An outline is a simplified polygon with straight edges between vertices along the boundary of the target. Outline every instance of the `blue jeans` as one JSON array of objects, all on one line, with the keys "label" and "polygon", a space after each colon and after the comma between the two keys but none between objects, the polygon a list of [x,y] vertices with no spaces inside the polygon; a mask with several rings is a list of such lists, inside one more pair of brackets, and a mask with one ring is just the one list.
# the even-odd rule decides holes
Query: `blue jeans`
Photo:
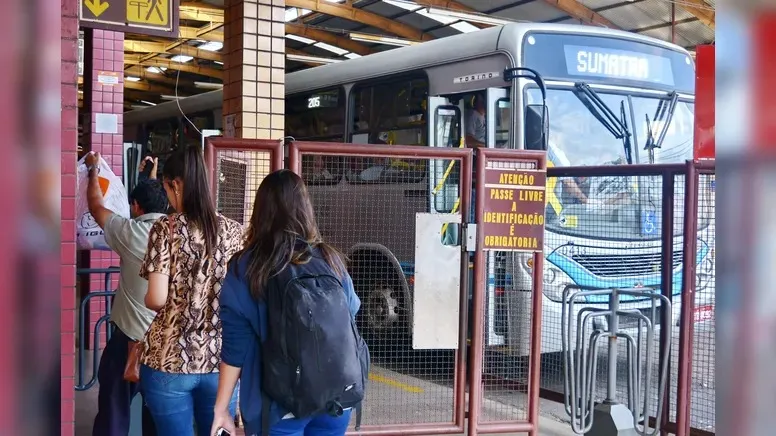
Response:
[{"label": "blue jeans", "polygon": [[[347,430],[351,417],[352,410],[345,410],[342,416],[337,417],[333,417],[329,415],[322,415],[311,418],[301,419],[284,419],[271,426],[268,436],[344,436]],[[260,434],[261,423],[259,422],[254,425],[246,422],[246,436],[255,436]]]},{"label": "blue jeans", "polygon": [[[195,422],[198,436],[209,436],[214,417],[214,409],[217,393],[219,373],[199,374],[178,374],[161,372],[141,364],[140,373],[140,382],[142,395],[155,423],[158,434],[163,435],[188,436],[194,436],[194,424]],[[235,389],[229,408],[234,417],[236,407],[238,389]]]}]

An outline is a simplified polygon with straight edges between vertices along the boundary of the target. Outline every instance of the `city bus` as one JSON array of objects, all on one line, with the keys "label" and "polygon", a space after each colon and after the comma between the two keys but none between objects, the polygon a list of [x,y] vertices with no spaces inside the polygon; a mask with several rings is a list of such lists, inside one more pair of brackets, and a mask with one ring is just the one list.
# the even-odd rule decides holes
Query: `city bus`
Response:
[{"label": "city bus", "polygon": [[[675,45],[633,33],[581,25],[515,23],[449,37],[287,74],[285,81],[285,135],[304,141],[370,144],[394,144],[436,147],[480,146],[517,149],[548,149],[549,166],[575,166],[677,163],[693,157],[694,62],[689,52]],[[459,189],[452,175],[441,192],[435,192],[444,162],[423,166],[412,160],[375,163],[328,157],[304,163],[311,173],[305,176],[313,198],[326,198],[326,207],[317,201],[323,235],[349,256],[351,274],[362,302],[361,324],[372,333],[389,338],[412,334],[414,217],[417,212],[447,213],[454,212]],[[661,189],[655,176],[548,180],[545,224],[542,341],[542,353],[560,352],[561,295],[568,286],[650,288],[660,291],[661,228]],[[488,253],[486,345],[519,357],[529,355],[532,262],[530,254]],[[127,140],[153,153],[162,153],[178,140],[200,141],[181,117],[181,111],[201,129],[222,129],[222,91],[218,90],[126,113],[124,120]],[[702,292],[713,284],[713,209],[701,208],[697,261],[698,283],[699,308],[712,304],[713,292]],[[676,215],[673,260],[674,321],[679,319],[682,266],[682,181],[677,181]],[[513,68],[530,68],[542,78],[508,77]],[[348,214],[347,207],[358,208],[358,219],[336,219],[336,213]],[[228,163],[228,174],[248,174],[239,163]],[[624,306],[643,310],[644,301],[632,300]],[[244,222],[250,211],[238,208],[235,218]],[[244,194],[246,183],[237,181],[228,185]],[[546,104],[542,96],[541,82],[546,89]],[[391,207],[367,207],[378,202]],[[589,301],[590,305],[606,304],[602,301]],[[586,199],[573,198],[582,191]],[[625,201],[610,202],[613,196]]]}]

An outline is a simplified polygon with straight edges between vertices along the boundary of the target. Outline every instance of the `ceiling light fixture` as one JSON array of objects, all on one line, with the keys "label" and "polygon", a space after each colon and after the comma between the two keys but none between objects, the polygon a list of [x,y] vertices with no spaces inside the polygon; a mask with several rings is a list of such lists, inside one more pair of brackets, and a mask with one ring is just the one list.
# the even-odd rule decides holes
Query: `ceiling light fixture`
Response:
[{"label": "ceiling light fixture", "polygon": [[329,64],[341,62],[340,59],[327,58],[314,56],[301,55],[293,54],[287,54],[286,57],[289,60],[300,62],[322,64]]},{"label": "ceiling light fixture", "polygon": [[130,76],[126,76],[125,79],[126,81],[133,82],[138,82],[142,79],[140,77]]},{"label": "ceiling light fixture", "polygon": [[514,21],[496,18],[485,15],[469,13],[444,9],[430,7],[426,9],[429,14],[435,14],[455,18],[466,21],[484,24],[497,25],[504,25],[516,22]]},{"label": "ceiling light fixture", "polygon": [[376,35],[357,33],[350,33],[349,38],[355,41],[375,43],[397,46],[403,47],[417,44],[419,42],[402,39],[387,37]]},{"label": "ceiling light fixture", "polygon": [[221,89],[223,88],[223,84],[218,83],[206,82],[194,82],[195,87],[203,89]]}]

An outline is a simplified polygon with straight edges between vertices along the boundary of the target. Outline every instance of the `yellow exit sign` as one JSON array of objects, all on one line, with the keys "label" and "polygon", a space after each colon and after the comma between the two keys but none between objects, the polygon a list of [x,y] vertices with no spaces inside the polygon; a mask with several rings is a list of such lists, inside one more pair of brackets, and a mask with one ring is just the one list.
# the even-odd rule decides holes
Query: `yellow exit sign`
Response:
[{"label": "yellow exit sign", "polygon": [[168,37],[178,37],[179,0],[80,0],[80,24],[85,27],[123,32]]}]

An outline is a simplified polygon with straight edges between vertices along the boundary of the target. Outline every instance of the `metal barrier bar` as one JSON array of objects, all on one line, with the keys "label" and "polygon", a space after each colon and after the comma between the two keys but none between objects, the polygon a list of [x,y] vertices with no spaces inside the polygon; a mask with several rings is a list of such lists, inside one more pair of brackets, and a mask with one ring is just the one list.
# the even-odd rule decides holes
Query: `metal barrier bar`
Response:
[{"label": "metal barrier bar", "polygon": [[699,188],[698,163],[688,161],[686,168],[685,184],[684,225],[684,240],[682,290],[682,311],[680,317],[679,357],[676,422],[677,430],[677,436],[684,436],[690,433],[690,424],[691,392],[690,385],[692,373],[692,358],[695,302],[695,288],[697,272],[695,258],[697,250],[698,188]]},{"label": "metal barrier bar", "polygon": [[[675,173],[666,170],[662,175],[662,201],[661,220],[662,224],[661,231],[661,292],[669,301],[673,301],[673,281],[672,277],[673,269],[674,210],[675,190]],[[659,371],[662,375],[666,365],[670,367],[671,363],[665,360],[666,345],[673,339],[665,334],[665,329],[661,327],[659,335]],[[666,385],[665,392],[661,392],[663,400],[663,407],[667,412],[670,408],[671,389]],[[668,432],[664,428],[670,420],[670,413],[666,412],[661,416],[661,435],[667,436]],[[661,320],[669,319],[669,312],[670,308],[661,303],[660,312]],[[682,240],[687,241],[686,233]],[[670,356],[670,345],[667,350]],[[649,410],[645,410],[645,414],[649,414]]]},{"label": "metal barrier bar", "polygon": [[[75,386],[75,391],[84,391],[89,389],[96,383],[99,364],[100,332],[100,328],[104,323],[106,326],[106,341],[110,340],[111,330],[108,323],[110,318],[111,304],[111,300],[115,295],[115,291],[109,291],[110,287],[111,275],[120,273],[119,267],[111,267],[109,268],[80,268],[76,270],[76,274],[80,276],[89,276],[93,274],[104,274],[105,291],[101,291],[91,292],[84,296],[79,307],[77,332],[79,340],[77,370]],[[96,322],[93,331],[93,336],[94,340],[92,344],[93,353],[92,358],[92,373],[88,382],[84,382],[86,361],[85,363],[86,345],[87,341],[85,335],[87,328],[86,324],[88,317],[89,304],[93,298],[98,298],[101,297],[105,299],[105,314],[101,316]]]},{"label": "metal barrier bar", "polygon": [[[453,160],[460,162],[460,212],[464,229],[471,213],[471,191],[473,160],[473,150],[457,148],[442,148],[415,146],[359,144],[297,141],[289,144],[289,169],[303,176],[305,171],[302,164],[303,156],[311,155],[359,158],[388,158],[422,160]],[[372,425],[365,423],[356,434],[362,435],[410,435],[433,434],[456,434],[464,432],[466,417],[466,369],[468,290],[465,285],[467,280],[469,260],[468,255],[463,255],[461,260],[462,280],[460,301],[459,340],[459,348],[455,351],[453,377],[453,408],[450,422]],[[467,243],[461,241],[463,251]],[[474,324],[482,324],[482,320]]]}]

